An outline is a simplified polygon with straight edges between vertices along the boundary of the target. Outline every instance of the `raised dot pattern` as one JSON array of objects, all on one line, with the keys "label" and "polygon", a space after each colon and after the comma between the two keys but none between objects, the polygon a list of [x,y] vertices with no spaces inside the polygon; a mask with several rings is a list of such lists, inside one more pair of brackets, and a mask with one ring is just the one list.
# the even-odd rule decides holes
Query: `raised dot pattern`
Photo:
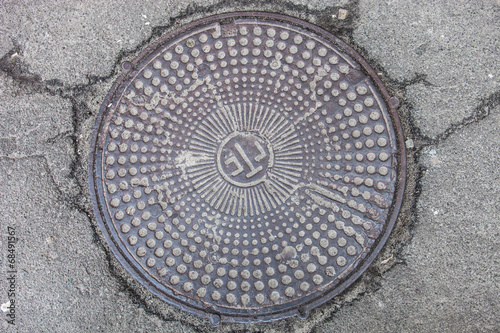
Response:
[{"label": "raised dot pattern", "polygon": [[[182,295],[226,307],[253,308],[291,302],[340,282],[335,278],[361,261],[381,233],[394,193],[394,135],[380,96],[367,76],[362,73],[352,59],[343,57],[331,46],[300,31],[291,31],[262,23],[257,26],[241,21],[236,36],[222,37],[213,29],[203,30],[172,42],[147,63],[130,82],[116,106],[107,131],[102,159],[103,183],[107,207],[120,239],[140,266],[149,274]],[[221,143],[233,133],[256,133],[259,145],[270,144],[251,156],[249,147],[244,156],[235,149],[225,161],[217,162]],[[258,184],[243,188],[229,182],[221,173],[230,160],[240,164],[242,178],[258,168],[259,156],[273,153],[273,161],[263,165]]]}]

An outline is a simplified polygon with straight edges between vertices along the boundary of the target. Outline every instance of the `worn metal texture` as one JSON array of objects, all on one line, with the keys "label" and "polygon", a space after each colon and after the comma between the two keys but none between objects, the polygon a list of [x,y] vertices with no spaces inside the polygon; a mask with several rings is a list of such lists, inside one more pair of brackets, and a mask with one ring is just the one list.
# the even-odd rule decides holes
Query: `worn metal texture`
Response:
[{"label": "worn metal texture", "polygon": [[280,15],[256,12],[223,14],[191,23],[169,34],[150,46],[133,61],[122,65],[124,71],[107,96],[97,120],[90,156],[89,183],[97,219],[112,251],[128,271],[154,294],[173,305],[207,318],[216,326],[220,321],[247,322],[275,320],[295,315],[305,318],[311,309],[339,294],[364,272],[383,246],[394,224],[401,203],[405,177],[405,156],[401,128],[396,110],[397,100],[390,97],[371,67],[353,49],[331,34],[306,22]]}]

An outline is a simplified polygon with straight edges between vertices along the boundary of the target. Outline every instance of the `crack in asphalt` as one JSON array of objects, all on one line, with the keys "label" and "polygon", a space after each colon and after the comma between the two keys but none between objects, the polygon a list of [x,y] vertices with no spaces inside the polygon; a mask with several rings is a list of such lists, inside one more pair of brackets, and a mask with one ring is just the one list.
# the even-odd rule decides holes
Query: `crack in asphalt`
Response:
[{"label": "crack in asphalt", "polygon": [[435,145],[439,144],[443,142],[458,131],[472,124],[477,123],[487,118],[491,113],[491,111],[500,105],[500,91],[496,91],[487,97],[481,100],[481,101],[470,116],[464,118],[459,122],[455,123],[451,125],[443,132],[433,139],[426,136],[421,136],[429,143],[426,145]]},{"label": "crack in asphalt", "polygon": [[30,154],[26,155],[16,154],[11,154],[7,155],[0,155],[0,159],[7,159],[13,161],[25,160],[29,159],[42,160],[43,162],[42,164],[50,180],[55,189],[58,194],[58,199],[67,203],[67,199],[64,199],[65,195],[64,191],[62,191],[54,177],[51,168],[50,170],[49,162],[47,156],[40,154]]}]

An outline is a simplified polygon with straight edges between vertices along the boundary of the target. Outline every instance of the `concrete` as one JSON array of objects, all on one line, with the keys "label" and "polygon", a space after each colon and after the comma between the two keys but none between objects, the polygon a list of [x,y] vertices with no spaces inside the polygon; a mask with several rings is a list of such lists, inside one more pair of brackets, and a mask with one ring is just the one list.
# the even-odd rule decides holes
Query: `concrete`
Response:
[{"label": "concrete", "polygon": [[[214,13],[236,10],[271,10],[303,18],[334,32],[359,50],[374,66],[393,94],[401,99],[401,113],[406,139],[410,139],[408,189],[402,214],[387,245],[371,269],[345,293],[311,313],[307,320],[291,319],[266,324],[242,325],[221,325],[217,331],[316,332],[430,332],[494,332],[500,329],[497,313],[500,308],[498,274],[499,223],[500,97],[500,3],[496,1],[301,1],[114,1],[68,2],[2,1],[0,7],[0,303],[5,303],[7,290],[7,227],[16,227],[16,255],[18,266],[15,327],[2,320],[0,332],[191,332],[212,330],[206,322],[167,305],[152,296],[133,280],[114,259],[102,239],[91,209],[86,181],[87,153],[95,115],[117,75],[121,61],[132,58],[148,43],[180,24]],[[338,20],[338,8],[349,10],[346,20]]]}]

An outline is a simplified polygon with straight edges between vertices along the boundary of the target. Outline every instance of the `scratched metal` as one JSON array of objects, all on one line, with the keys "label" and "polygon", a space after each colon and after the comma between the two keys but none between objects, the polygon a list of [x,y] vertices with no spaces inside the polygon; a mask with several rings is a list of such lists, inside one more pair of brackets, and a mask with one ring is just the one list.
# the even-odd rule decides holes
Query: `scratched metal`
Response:
[{"label": "scratched metal", "polygon": [[371,263],[389,235],[399,210],[404,186],[405,156],[395,99],[391,98],[369,65],[352,49],[334,36],[308,23],[280,15],[261,13],[231,13],[197,21],[170,34],[149,47],[135,61],[123,64],[124,72],[108,95],[97,121],[90,160],[89,179],[96,214],[104,234],[115,255],[134,277],[162,299],[185,310],[208,318],[215,326],[221,321],[244,322],[266,321],[297,315],[304,318],[311,309],[329,300],[350,285]]}]

